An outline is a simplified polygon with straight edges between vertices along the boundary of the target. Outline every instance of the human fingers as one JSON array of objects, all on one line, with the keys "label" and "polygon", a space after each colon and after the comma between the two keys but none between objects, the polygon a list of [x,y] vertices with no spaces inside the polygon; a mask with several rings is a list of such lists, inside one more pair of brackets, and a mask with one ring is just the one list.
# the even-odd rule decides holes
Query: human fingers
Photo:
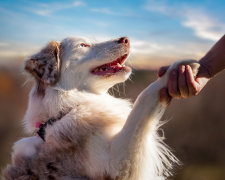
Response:
[{"label": "human fingers", "polygon": [[169,95],[173,97],[174,98],[180,98],[181,95],[180,94],[178,87],[178,71],[175,69],[171,71],[169,75],[168,84],[168,89]]},{"label": "human fingers", "polygon": [[180,92],[181,97],[183,98],[187,98],[189,95],[189,91],[186,81],[185,65],[180,65],[178,69],[179,70],[178,81],[178,88]]},{"label": "human fingers", "polygon": [[186,76],[186,80],[189,92],[189,96],[193,96],[197,95],[200,91],[198,84],[195,80],[195,78],[192,72],[192,70],[190,66],[188,65],[186,65],[185,68]]},{"label": "human fingers", "polygon": [[160,91],[160,101],[162,105],[166,107],[167,106],[168,106],[172,99],[173,98],[169,95],[168,90],[167,88],[162,88]]},{"label": "human fingers", "polygon": [[158,77],[159,77],[163,76],[166,72],[168,70],[169,66],[164,66],[160,68],[158,72]]}]

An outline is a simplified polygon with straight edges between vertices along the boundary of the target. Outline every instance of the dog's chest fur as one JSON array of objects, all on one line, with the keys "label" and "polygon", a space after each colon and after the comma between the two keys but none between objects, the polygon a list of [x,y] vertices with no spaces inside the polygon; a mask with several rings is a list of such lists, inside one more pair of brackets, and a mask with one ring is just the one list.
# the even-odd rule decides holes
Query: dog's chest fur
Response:
[{"label": "dog's chest fur", "polygon": [[[27,128],[33,129],[38,120],[37,117],[43,118],[44,117],[49,118],[61,111],[65,111],[72,108],[64,117],[46,128],[46,141],[39,150],[33,163],[34,168],[40,176],[42,171],[47,172],[62,176],[64,173],[73,177],[73,175],[84,177],[85,176],[94,177],[100,179],[106,174],[110,167],[105,166],[109,164],[110,142],[111,138],[121,130],[126,120],[131,108],[131,103],[126,100],[115,98],[107,94],[99,95],[75,90],[69,91],[63,91],[52,89],[47,89],[44,99],[36,101],[35,90],[31,91],[29,107],[28,112],[25,116],[24,120]],[[54,168],[49,169],[49,162]],[[37,108],[37,102],[39,106],[39,109],[31,109],[33,108]],[[30,121],[31,119],[35,119],[35,121]],[[41,114],[37,114],[39,110]],[[57,171],[63,169],[62,172]],[[58,169],[55,172],[54,169]]]}]

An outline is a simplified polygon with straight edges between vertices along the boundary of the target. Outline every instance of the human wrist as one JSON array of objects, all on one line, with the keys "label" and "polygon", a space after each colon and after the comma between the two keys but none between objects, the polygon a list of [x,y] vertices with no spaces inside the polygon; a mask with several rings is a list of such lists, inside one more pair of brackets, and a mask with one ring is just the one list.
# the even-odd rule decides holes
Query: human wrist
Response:
[{"label": "human wrist", "polygon": [[203,70],[207,72],[210,79],[211,78],[215,76],[215,75],[224,69],[225,69],[225,35],[207,52],[207,53],[204,57],[200,59],[199,63],[201,64]]},{"label": "human wrist", "polygon": [[205,63],[207,62],[206,60],[202,58],[199,62],[200,64],[199,71],[197,76],[200,77],[202,77],[210,79],[216,74],[213,72],[213,68],[212,67],[209,63]]}]

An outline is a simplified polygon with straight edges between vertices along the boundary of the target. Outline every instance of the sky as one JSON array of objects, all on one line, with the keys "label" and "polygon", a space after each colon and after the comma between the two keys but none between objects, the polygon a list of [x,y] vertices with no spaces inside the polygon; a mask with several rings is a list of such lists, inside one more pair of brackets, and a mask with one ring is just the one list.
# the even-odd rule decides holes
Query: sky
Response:
[{"label": "sky", "polygon": [[33,0],[0,0],[0,62],[7,62],[18,57],[26,57],[36,52],[50,40],[55,40],[60,41],[65,38],[71,36],[78,36],[87,37],[94,41],[102,41],[123,36],[129,37],[131,44],[131,50],[130,63],[137,67],[158,67],[179,59],[199,59],[211,48],[213,44],[223,36],[225,31],[225,0],[70,0],[66,1],[41,0],[37,1]]}]

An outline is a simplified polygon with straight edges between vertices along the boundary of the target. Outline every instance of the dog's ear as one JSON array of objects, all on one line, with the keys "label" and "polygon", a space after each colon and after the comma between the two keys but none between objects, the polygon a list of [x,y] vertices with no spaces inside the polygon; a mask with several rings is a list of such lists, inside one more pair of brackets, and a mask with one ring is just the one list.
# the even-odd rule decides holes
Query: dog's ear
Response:
[{"label": "dog's ear", "polygon": [[31,58],[26,61],[25,65],[25,69],[29,72],[37,79],[39,83],[42,83],[46,85],[52,85],[56,84],[59,78],[60,72],[60,54],[59,43],[58,43],[55,41],[51,41],[51,42],[47,44],[47,46],[40,51],[40,52],[32,56],[31,57]]}]

